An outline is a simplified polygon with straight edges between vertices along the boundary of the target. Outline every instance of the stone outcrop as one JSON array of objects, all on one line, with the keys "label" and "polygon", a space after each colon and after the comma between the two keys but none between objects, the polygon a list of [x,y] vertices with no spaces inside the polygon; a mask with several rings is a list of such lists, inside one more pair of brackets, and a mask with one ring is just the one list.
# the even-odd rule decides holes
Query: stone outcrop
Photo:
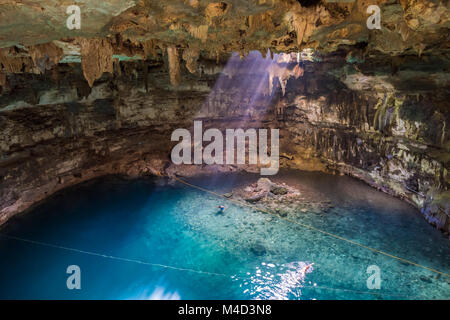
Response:
[{"label": "stone outcrop", "polygon": [[[250,204],[255,210],[264,214],[274,214],[283,217],[291,218],[295,219],[299,215],[307,213],[316,214],[326,214],[333,206],[332,202],[324,196],[305,188],[302,190],[297,189],[284,183],[276,183],[267,178],[260,178],[257,182],[251,185],[234,189],[228,196],[235,201]],[[268,219],[272,219],[270,216]]]}]

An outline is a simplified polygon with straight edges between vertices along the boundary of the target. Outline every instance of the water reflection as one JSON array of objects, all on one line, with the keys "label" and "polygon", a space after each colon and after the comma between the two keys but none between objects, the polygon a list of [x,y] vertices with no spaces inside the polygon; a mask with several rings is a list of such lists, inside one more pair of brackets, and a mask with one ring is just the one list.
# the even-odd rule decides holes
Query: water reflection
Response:
[{"label": "water reflection", "polygon": [[148,288],[143,288],[137,293],[135,292],[139,290],[133,290],[134,294],[133,295],[126,298],[126,299],[131,300],[181,300],[181,298],[178,292],[172,292],[168,291],[165,287],[160,286],[156,286],[154,289]]},{"label": "water reflection", "polygon": [[301,289],[304,285],[306,281],[306,275],[313,272],[313,263],[308,263],[300,261],[283,264],[261,263],[261,266],[256,267],[255,274],[246,273],[249,277],[243,280],[242,278],[234,277],[235,281],[241,281],[240,287],[242,288],[244,294],[249,294],[254,300],[299,300],[302,294]]}]

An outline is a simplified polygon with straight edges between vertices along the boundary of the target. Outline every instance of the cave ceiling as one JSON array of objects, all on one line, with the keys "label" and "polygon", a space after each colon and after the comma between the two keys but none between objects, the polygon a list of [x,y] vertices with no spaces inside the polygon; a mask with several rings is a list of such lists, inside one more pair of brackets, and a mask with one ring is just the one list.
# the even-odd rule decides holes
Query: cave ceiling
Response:
[{"label": "cave ceiling", "polygon": [[[18,73],[43,73],[60,63],[81,63],[85,78],[91,86],[104,72],[111,72],[115,60],[146,60],[168,55],[168,61],[172,84],[177,84],[180,80],[176,70],[181,60],[189,71],[195,73],[197,59],[225,60],[233,52],[237,52],[243,57],[253,50],[257,50],[264,54],[300,52],[310,49],[323,55],[331,55],[337,52],[345,56],[346,61],[358,64],[352,72],[333,65],[335,72],[349,87],[358,88],[354,83],[363,80],[370,85],[371,81],[361,77],[378,75],[395,74],[407,81],[419,78],[424,81],[448,84],[449,26],[449,2],[434,0],[391,0],[349,1],[309,0],[305,1],[283,0],[229,0],[218,2],[202,0],[169,0],[163,1],[141,0],[71,1],[0,0],[0,85],[5,82],[5,74]],[[377,5],[381,10],[381,29],[368,29],[368,5]],[[70,14],[66,9],[75,3],[80,9],[80,29],[69,29],[66,24]],[[424,70],[414,70],[415,74],[401,72],[401,64],[420,65],[417,60],[433,58],[421,64],[427,64],[426,74],[420,74]]]}]

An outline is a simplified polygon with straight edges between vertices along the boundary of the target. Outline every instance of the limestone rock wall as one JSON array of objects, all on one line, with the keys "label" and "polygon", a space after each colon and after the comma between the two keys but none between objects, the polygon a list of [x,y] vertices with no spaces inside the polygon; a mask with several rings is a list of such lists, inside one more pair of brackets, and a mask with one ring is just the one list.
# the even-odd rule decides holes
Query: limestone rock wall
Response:
[{"label": "limestone rock wall", "polygon": [[[405,199],[421,210],[428,221],[445,232],[449,232],[449,106],[448,82],[442,74],[445,62],[413,57],[405,58],[397,69],[393,60],[389,68],[380,67],[377,58],[363,60],[356,51],[343,50],[335,53],[298,61],[295,55],[270,57],[250,56],[241,63],[238,55],[225,62],[207,59],[208,55],[200,54],[195,75],[191,71],[192,65],[189,59],[178,61],[179,82],[176,88],[172,85],[171,72],[163,54],[144,61],[116,61],[110,71],[96,76],[97,80],[89,85],[85,79],[83,66],[78,63],[63,63],[52,69],[34,73],[8,74],[0,100],[0,124],[2,131],[0,138],[0,223],[65,187],[105,174],[123,174],[134,176],[149,174],[190,173],[209,169],[199,166],[174,168],[170,160],[170,135],[175,128],[192,128],[194,118],[207,120],[205,127],[226,128],[274,127],[280,129],[281,166],[295,168],[348,174],[363,180],[380,190]],[[224,166],[223,170],[252,170],[245,166]],[[256,64],[270,63],[273,68],[255,68]],[[409,80],[423,85],[417,87],[405,85]],[[270,73],[275,65],[277,73]]]}]

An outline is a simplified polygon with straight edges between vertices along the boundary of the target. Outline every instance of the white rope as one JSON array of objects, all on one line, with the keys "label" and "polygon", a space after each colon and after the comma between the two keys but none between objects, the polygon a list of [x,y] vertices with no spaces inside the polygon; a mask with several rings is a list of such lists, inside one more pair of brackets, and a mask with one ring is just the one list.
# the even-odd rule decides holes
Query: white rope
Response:
[{"label": "white rope", "polygon": [[217,193],[215,192],[190,183],[184,180],[177,177],[172,177],[176,180],[186,185],[191,187],[205,192],[216,196],[220,198],[223,198],[240,206],[243,206],[275,216],[280,219],[303,227],[311,230],[316,231],[329,236],[349,243],[353,245],[358,246],[373,252],[395,259],[399,261],[413,265],[418,267],[450,278],[450,274],[428,267],[404,258],[402,258],[384,251],[379,250],[377,249],[346,238],[316,227],[306,224],[284,217],[282,217],[269,210],[252,205],[241,201],[226,197],[222,194]]},{"label": "white rope", "polygon": [[[63,246],[42,242],[23,238],[0,233],[0,236],[9,239],[33,244],[48,247],[69,251],[94,256],[121,261],[135,263],[149,266],[175,270],[191,272],[205,275],[218,276],[242,280],[252,280],[248,277],[242,277],[220,273],[199,270],[187,268],[184,268],[173,266],[156,263],[147,262],[135,259],[126,258],[109,255]],[[411,296],[384,293],[382,294],[375,292],[353,290],[351,289],[336,288],[314,285],[316,286],[301,286],[300,289],[320,289],[350,292],[360,294],[367,294],[379,296],[383,296],[405,298],[411,299]]]},{"label": "white rope", "polygon": [[197,273],[218,276],[229,277],[229,275],[218,273],[204,271],[186,268],[181,268],[173,266],[155,263],[152,263],[139,260],[119,257],[93,252],[62,246],[47,243],[26,239],[8,235],[0,234],[0,236],[11,239],[43,246],[55,248],[70,251],[104,258],[117,260],[121,261],[130,262],[156,267],[159,267],[168,269],[172,269],[181,271],[185,271]]}]

